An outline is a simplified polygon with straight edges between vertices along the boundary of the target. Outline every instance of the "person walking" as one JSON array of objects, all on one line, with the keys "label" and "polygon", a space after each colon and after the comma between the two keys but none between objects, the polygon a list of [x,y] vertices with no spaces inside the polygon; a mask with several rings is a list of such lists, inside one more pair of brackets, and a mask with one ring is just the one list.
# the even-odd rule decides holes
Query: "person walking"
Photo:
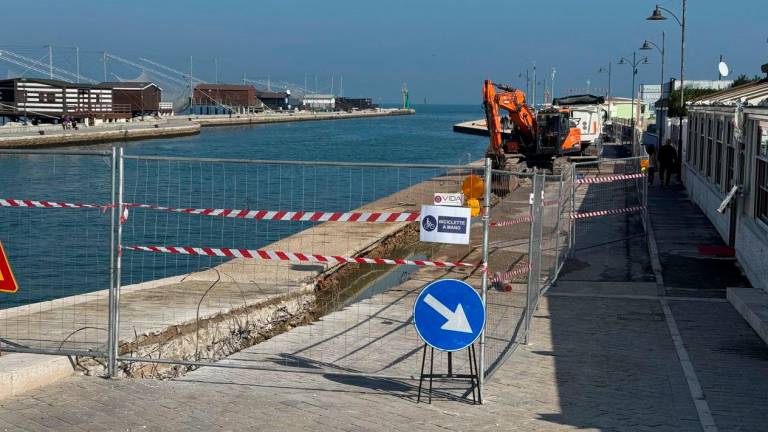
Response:
[{"label": "person walking", "polygon": [[658,166],[658,161],[656,149],[655,145],[649,145],[645,148],[648,155],[648,184],[653,186],[655,174],[657,170]]},{"label": "person walking", "polygon": [[676,151],[671,144],[671,139],[667,139],[664,144],[659,150],[658,156],[660,180],[662,182],[662,186],[669,186],[670,179],[673,172],[676,171],[678,160]]}]

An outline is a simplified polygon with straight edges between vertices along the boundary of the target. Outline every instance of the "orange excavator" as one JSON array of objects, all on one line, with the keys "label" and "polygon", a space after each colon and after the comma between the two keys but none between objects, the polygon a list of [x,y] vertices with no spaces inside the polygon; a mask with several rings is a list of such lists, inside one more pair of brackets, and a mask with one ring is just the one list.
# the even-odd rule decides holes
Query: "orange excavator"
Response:
[{"label": "orange excavator", "polygon": [[[517,89],[485,80],[483,88],[483,106],[485,111],[487,128],[490,136],[490,144],[486,153],[487,157],[491,158],[496,169],[503,169],[506,162],[506,153],[520,153],[528,160],[532,161],[581,152],[581,136],[579,127],[571,127],[569,110],[556,108],[534,111],[526,102],[525,93]],[[500,108],[509,112],[509,120],[513,126],[513,132],[509,138],[505,139],[502,134],[502,119],[499,113]]]}]

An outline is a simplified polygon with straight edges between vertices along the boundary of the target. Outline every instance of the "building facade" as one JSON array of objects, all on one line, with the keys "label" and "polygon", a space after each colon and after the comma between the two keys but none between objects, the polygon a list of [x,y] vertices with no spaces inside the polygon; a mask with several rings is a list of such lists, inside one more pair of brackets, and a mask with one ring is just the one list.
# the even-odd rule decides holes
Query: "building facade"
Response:
[{"label": "building facade", "polygon": [[335,104],[337,109],[345,111],[358,110],[370,110],[378,108],[378,105],[374,104],[371,98],[358,98],[338,97]]},{"label": "building facade", "polygon": [[233,108],[248,108],[260,106],[257,100],[255,87],[251,85],[237,84],[210,84],[202,83],[195,86],[193,93],[193,105],[199,105],[204,106],[208,105],[221,106]]},{"label": "building facade", "polygon": [[[753,285],[768,290],[768,78],[759,82],[720,91],[695,101],[690,105],[682,158],[682,170],[683,180],[692,200],[699,205],[717,229],[723,239],[735,248],[738,260]],[[735,200],[723,213],[716,211],[733,187],[740,188]]]},{"label": "building facade", "polygon": [[334,95],[328,94],[307,94],[302,97],[302,105],[304,109],[316,111],[331,111],[335,109],[336,105],[336,99]]},{"label": "building facade", "polygon": [[128,107],[133,116],[158,114],[160,110],[160,106],[162,89],[152,82],[101,82],[99,86],[112,89],[112,100],[115,104]]},{"label": "building facade", "polygon": [[56,80],[29,78],[14,78],[16,79],[0,80],[0,115],[12,118],[33,118],[45,121],[57,121],[66,116],[76,119],[117,119],[130,117],[130,106],[113,102],[113,91],[111,87],[107,86],[77,83]]},{"label": "building facade", "polygon": [[283,92],[261,91],[257,91],[256,94],[257,99],[261,101],[265,106],[272,110],[287,110],[291,108],[289,100],[290,98],[290,91]]}]

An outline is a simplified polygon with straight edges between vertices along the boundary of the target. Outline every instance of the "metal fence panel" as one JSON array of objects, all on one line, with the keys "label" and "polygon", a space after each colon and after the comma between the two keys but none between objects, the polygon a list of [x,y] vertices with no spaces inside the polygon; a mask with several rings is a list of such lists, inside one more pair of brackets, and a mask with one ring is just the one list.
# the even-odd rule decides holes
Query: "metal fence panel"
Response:
[{"label": "metal fence panel", "polygon": [[0,150],[0,236],[20,288],[16,294],[0,293],[0,350],[43,353],[104,355],[107,338],[107,315],[111,269],[112,212],[109,205],[112,201],[112,158],[110,153],[91,152],[23,151]]},{"label": "metal fence panel", "polygon": [[[178,369],[161,365],[169,362],[183,366],[208,364],[229,355],[226,364],[291,371],[317,371],[384,376],[411,376],[418,373],[422,343],[410,322],[413,300],[425,283],[441,278],[466,279],[479,290],[482,231],[479,218],[471,227],[471,245],[442,245],[418,241],[418,222],[366,223],[366,217],[387,218],[420,212],[422,204],[432,204],[434,192],[459,192],[464,178],[473,171],[482,176],[482,167],[455,167],[366,164],[303,163],[274,161],[240,161],[125,157],[125,197],[129,212],[121,240],[123,253],[120,297],[119,354],[128,375],[174,375]],[[468,263],[472,266],[445,267],[336,262],[337,256],[390,258]],[[469,368],[459,355],[453,365],[455,372]],[[327,213],[363,213],[356,216],[344,215],[326,222]],[[184,249],[162,249],[166,247],[194,247],[200,250]],[[437,359],[436,368],[444,363],[444,356]],[[132,203],[143,203],[151,207],[135,207]]]},{"label": "metal fence panel", "polygon": [[486,302],[487,315],[485,353],[485,372],[490,375],[504,363],[518,344],[523,341],[526,329],[524,319],[528,302],[527,280],[530,265],[529,248],[532,225],[533,207],[529,202],[532,190],[532,174],[527,174],[493,170],[491,177],[491,199],[487,273],[490,280]]}]

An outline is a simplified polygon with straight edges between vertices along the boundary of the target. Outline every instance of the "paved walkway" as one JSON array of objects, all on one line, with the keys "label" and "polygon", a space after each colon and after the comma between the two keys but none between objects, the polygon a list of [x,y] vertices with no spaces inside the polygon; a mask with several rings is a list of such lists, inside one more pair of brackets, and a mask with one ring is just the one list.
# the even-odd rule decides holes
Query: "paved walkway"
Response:
[{"label": "paved walkway", "polygon": [[[543,301],[533,323],[531,345],[519,347],[509,361],[496,372],[486,387],[485,406],[474,406],[462,399],[466,386],[462,383],[439,383],[432,405],[415,403],[416,380],[344,377],[327,373],[307,374],[239,369],[202,368],[174,381],[136,380],[113,381],[90,377],[73,377],[34,392],[0,402],[0,429],[29,431],[136,430],[168,431],[195,430],[351,430],[411,431],[415,430],[666,431],[763,431],[768,421],[768,349],[727,302],[699,289],[679,290],[678,283],[659,289],[656,274],[674,274],[675,250],[681,249],[662,237],[658,243],[661,269],[647,256],[620,281],[599,269],[620,268],[639,257],[637,247],[598,247],[591,257],[566,270],[562,280]],[[651,188],[651,218],[658,234],[675,225],[677,217],[698,218],[679,192]],[[700,230],[677,230],[674,244],[695,244]],[[691,278],[710,264],[709,259],[690,260],[684,270]],[[667,204],[666,211],[656,211],[663,199]],[[238,355],[246,357],[256,346]],[[625,242],[644,241],[633,236]],[[659,291],[674,295],[660,298]]]},{"label": "paved walkway", "polygon": [[668,295],[682,295],[705,296],[725,298],[725,288],[749,286],[749,284],[736,264],[735,258],[714,257],[702,255],[699,250],[699,246],[726,246],[714,227],[697,205],[688,199],[686,192],[679,183],[663,189],[658,183],[649,189],[649,211],[658,248],[658,256],[663,269],[663,281]]}]

